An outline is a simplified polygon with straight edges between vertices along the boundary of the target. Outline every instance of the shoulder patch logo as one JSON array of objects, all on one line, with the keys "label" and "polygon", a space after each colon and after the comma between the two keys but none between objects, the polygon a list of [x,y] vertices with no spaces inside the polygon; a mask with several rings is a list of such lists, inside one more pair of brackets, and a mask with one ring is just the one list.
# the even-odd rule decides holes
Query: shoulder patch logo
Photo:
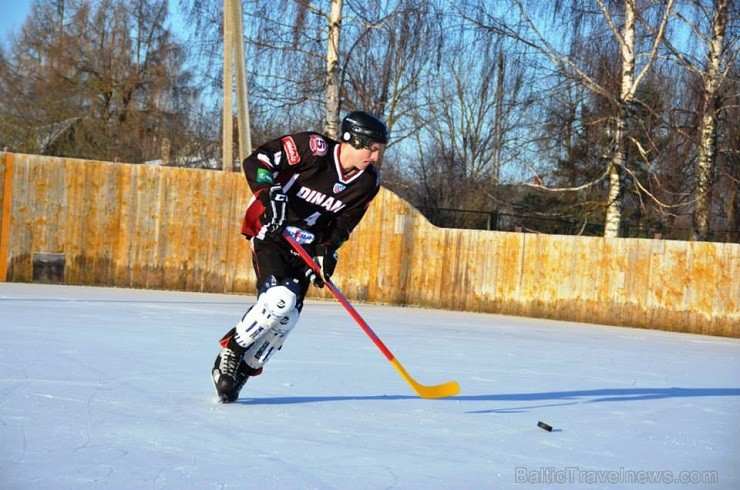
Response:
[{"label": "shoulder patch logo", "polygon": [[292,137],[286,135],[281,141],[287,155],[287,160],[290,165],[295,165],[300,162],[300,156],[298,152],[297,146],[295,142]]},{"label": "shoulder patch logo", "polygon": [[333,192],[336,194],[342,192],[347,187],[343,184],[339,183],[335,183],[333,187]]},{"label": "shoulder patch logo", "polygon": [[270,184],[274,183],[274,179],[272,173],[266,169],[262,168],[257,168],[257,175],[256,179],[257,183],[263,183]]},{"label": "shoulder patch logo", "polygon": [[311,151],[314,156],[322,156],[326,155],[328,150],[328,146],[326,140],[322,137],[318,135],[311,135],[310,138],[309,143]]}]

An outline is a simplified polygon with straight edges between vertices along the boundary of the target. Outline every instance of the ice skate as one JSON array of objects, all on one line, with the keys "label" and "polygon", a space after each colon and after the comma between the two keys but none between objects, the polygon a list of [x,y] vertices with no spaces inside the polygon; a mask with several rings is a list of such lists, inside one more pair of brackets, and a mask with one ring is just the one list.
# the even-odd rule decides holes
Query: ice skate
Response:
[{"label": "ice skate", "polygon": [[246,350],[238,344],[227,334],[222,344],[222,349],[216,358],[212,372],[212,378],[218,395],[221,401],[225,403],[230,403],[235,401],[238,397],[241,390],[249,377],[261,374],[262,369],[254,369],[250,367],[244,362],[243,357]]}]

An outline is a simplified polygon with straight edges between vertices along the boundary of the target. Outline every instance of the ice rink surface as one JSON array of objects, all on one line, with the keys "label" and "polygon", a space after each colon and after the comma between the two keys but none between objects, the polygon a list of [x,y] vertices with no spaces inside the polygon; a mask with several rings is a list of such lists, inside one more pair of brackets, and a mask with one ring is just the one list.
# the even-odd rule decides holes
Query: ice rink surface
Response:
[{"label": "ice rink surface", "polygon": [[[210,489],[430,489],[625,488],[740,489],[740,340],[494,315],[355,304],[356,308],[414,378],[425,385],[458,380],[462,393],[452,399],[420,400],[338,302],[308,301],[297,327],[260,377],[250,379],[236,404],[217,404],[209,373],[218,350],[218,338],[239,319],[254,298],[246,296],[100,288],[0,283],[0,489]],[[536,427],[539,420],[554,426],[552,433]]]}]

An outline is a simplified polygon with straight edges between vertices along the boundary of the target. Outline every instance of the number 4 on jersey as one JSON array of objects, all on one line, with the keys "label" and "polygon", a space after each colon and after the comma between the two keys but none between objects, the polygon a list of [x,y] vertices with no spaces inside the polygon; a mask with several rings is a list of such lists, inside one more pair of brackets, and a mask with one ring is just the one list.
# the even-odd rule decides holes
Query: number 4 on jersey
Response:
[{"label": "number 4 on jersey", "polygon": [[304,221],[308,227],[313,226],[321,216],[321,212],[314,212],[313,214],[304,219]]}]

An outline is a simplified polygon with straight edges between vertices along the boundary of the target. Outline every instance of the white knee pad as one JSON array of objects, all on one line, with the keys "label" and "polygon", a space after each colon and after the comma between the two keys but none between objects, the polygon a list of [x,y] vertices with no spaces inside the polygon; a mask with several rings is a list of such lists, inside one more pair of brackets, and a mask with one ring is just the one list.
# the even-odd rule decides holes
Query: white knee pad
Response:
[{"label": "white knee pad", "polygon": [[280,320],[280,321],[267,331],[249,347],[244,356],[245,362],[254,369],[259,369],[265,364],[274,353],[281,349],[286,337],[296,324],[300,314],[298,310],[294,308]]},{"label": "white knee pad", "polygon": [[[258,297],[257,303],[250,309],[236,326],[236,332],[234,338],[238,344],[244,347],[249,347],[275,326],[280,330],[285,330],[284,325],[290,324],[289,317],[294,316],[296,322],[298,314],[295,307],[297,300],[296,294],[286,287],[281,285],[272,287]],[[287,330],[288,331],[294,326],[294,322]]]},{"label": "white knee pad", "polygon": [[273,316],[282,317],[286,315],[294,309],[297,301],[297,297],[295,293],[285,286],[281,285],[270,288],[264,293],[259,298],[268,309]]}]

